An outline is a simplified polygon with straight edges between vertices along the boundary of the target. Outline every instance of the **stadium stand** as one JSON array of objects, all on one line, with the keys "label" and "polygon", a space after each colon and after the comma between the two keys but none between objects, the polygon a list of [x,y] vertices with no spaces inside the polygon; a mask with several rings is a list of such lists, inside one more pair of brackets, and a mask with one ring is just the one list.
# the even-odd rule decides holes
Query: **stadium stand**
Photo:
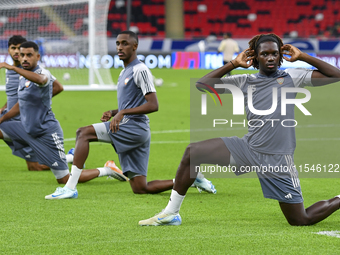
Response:
[{"label": "stadium stand", "polygon": [[[6,38],[14,34],[19,34],[23,36],[30,36],[31,38],[40,37],[50,37],[59,38],[67,37],[71,30],[72,36],[81,35],[87,35],[87,26],[86,22],[88,14],[88,4],[73,4],[71,7],[67,5],[55,6],[52,8],[48,6],[40,8],[20,9],[21,8],[6,10],[7,9],[0,10],[0,38]],[[53,14],[58,13],[58,9],[63,9],[64,16],[57,17]],[[17,30],[19,26],[21,30]]]},{"label": "stadium stand", "polygon": [[280,36],[285,37],[290,36],[292,31],[296,31],[298,36],[306,38],[311,37],[324,36],[328,37],[335,36],[339,36],[339,25],[336,21],[340,19],[340,1],[314,0],[296,0],[286,1],[264,0],[231,1],[219,0],[213,1],[185,1],[184,5],[185,19],[185,37],[196,37],[200,35],[206,36],[212,34],[220,36],[226,31],[230,31],[234,37],[242,38],[251,36],[258,33],[274,32]]},{"label": "stadium stand", "polygon": [[[334,38],[340,36],[340,0],[292,0],[288,1],[270,0],[184,0],[184,23],[185,35],[186,39],[197,38],[204,38],[210,35],[222,36],[225,31],[230,31],[235,38],[248,38],[258,33],[274,32],[282,37],[298,36],[303,38],[316,37]],[[9,12],[0,9],[0,37],[4,38],[16,33],[24,36],[29,35],[34,36],[35,31],[39,31],[40,36],[48,37],[49,35],[67,37],[67,31],[57,22],[50,17],[48,8],[43,9],[33,8],[28,12],[23,12],[20,8]],[[131,26],[138,28],[140,36],[148,36],[159,38],[165,38],[165,0],[132,0],[132,11]],[[121,31],[126,30],[126,1],[122,0],[118,1],[112,0],[109,8],[107,33],[109,37],[114,37]],[[63,21],[69,26],[75,35],[87,35],[88,31],[87,21],[88,9],[87,3],[74,6],[67,11]],[[63,6],[53,8],[69,8]],[[19,31],[17,23],[21,23]]]},{"label": "stadium stand", "polygon": [[[234,37],[241,38],[247,38],[255,34],[260,33],[274,32],[282,37],[296,36],[305,38],[314,37],[340,37],[340,0],[292,0],[288,1],[268,0],[216,0],[212,1],[208,0],[184,0],[184,25],[186,38],[203,38],[209,35],[221,36],[226,31],[230,31]],[[132,6],[132,11],[133,15],[131,25],[138,27],[140,35],[145,36],[164,37],[165,33],[165,10],[164,6],[165,0],[143,0],[143,5],[141,0],[134,0]],[[126,9],[125,5],[117,8],[112,0],[110,9],[109,22],[111,25],[109,29],[111,35],[117,34],[121,30],[126,29],[125,19]]]}]

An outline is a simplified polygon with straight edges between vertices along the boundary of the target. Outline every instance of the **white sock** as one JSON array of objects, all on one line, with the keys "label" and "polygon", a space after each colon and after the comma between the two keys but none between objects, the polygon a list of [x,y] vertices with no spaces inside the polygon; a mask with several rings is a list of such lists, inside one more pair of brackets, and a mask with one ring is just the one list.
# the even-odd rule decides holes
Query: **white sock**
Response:
[{"label": "white sock", "polygon": [[67,163],[73,163],[73,161],[74,155],[70,154],[66,154],[66,159]]},{"label": "white sock", "polygon": [[101,167],[96,169],[100,170],[99,171],[99,173],[98,177],[107,176],[110,174],[111,169],[108,167]]},{"label": "white sock", "polygon": [[177,193],[177,191],[173,190],[172,190],[169,202],[168,203],[168,204],[164,210],[164,213],[169,214],[177,214],[179,211],[182,203],[185,197],[185,195],[183,196]]},{"label": "white sock", "polygon": [[83,170],[76,167],[78,166],[72,165],[70,176],[65,186],[69,188],[70,189],[74,190],[76,187],[80,176],[82,171]]}]

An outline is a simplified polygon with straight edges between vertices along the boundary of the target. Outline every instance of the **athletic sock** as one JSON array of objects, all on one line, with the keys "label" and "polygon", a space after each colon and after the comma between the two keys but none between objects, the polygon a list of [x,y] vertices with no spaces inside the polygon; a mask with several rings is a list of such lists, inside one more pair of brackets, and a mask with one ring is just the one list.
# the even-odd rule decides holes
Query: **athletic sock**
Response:
[{"label": "athletic sock", "polygon": [[96,169],[100,170],[99,171],[99,173],[98,177],[107,176],[108,176],[111,170],[109,167],[100,167]]},{"label": "athletic sock", "polygon": [[185,195],[183,196],[179,194],[178,193],[177,191],[173,190],[172,190],[169,202],[168,203],[168,204],[164,210],[164,213],[169,214],[177,214],[179,211],[182,203],[185,197]]},{"label": "athletic sock", "polygon": [[70,154],[66,154],[66,159],[67,163],[73,163],[73,161],[74,155]]},{"label": "athletic sock", "polygon": [[83,170],[76,167],[78,166],[72,165],[70,176],[65,186],[70,189],[74,190],[76,187],[80,176],[82,171]]}]

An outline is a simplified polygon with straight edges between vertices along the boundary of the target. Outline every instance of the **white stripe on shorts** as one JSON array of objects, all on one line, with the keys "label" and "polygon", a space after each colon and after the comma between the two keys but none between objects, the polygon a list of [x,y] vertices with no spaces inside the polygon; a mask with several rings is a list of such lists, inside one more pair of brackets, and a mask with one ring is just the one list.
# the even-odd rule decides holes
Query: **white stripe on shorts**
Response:
[{"label": "white stripe on shorts", "polygon": [[293,160],[291,156],[292,155],[285,155],[285,157],[287,164],[291,177],[291,178],[294,188],[299,187],[300,185],[298,177],[296,174],[296,172],[294,170],[294,165]]}]

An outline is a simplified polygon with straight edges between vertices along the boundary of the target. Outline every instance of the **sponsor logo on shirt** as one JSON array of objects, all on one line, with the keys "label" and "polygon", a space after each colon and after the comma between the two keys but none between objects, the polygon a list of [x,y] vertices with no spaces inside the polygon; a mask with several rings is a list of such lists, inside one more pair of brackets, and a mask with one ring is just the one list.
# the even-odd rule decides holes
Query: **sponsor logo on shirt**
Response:
[{"label": "sponsor logo on shirt", "polygon": [[129,78],[126,78],[124,82],[125,84],[126,86],[129,80]]},{"label": "sponsor logo on shirt", "polygon": [[29,87],[29,86],[31,82],[30,81],[26,81],[25,83],[25,87]]}]

